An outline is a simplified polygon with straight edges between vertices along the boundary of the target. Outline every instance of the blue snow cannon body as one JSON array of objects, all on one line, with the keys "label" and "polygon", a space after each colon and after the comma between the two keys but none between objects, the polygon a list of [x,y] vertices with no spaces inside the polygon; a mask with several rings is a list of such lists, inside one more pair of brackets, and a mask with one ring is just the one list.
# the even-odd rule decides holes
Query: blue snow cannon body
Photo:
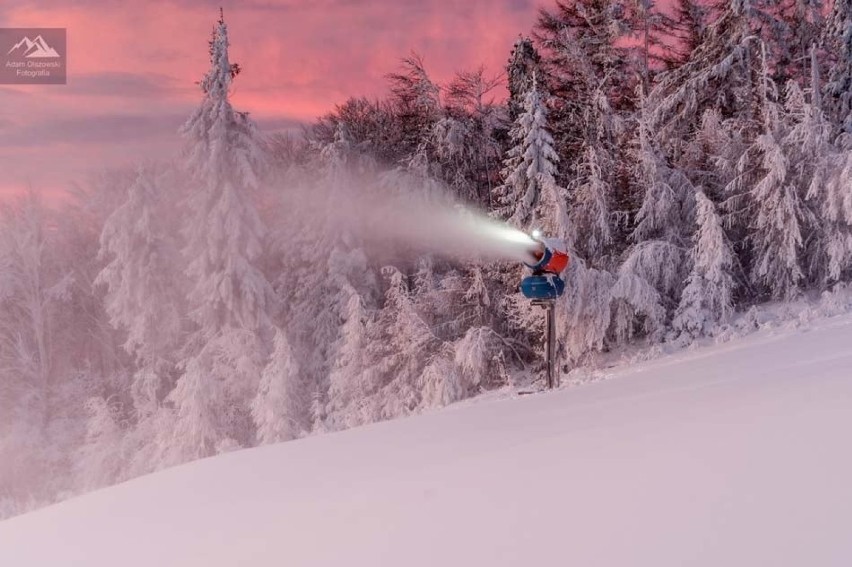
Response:
[{"label": "blue snow cannon body", "polygon": [[554,300],[563,295],[566,285],[560,275],[567,267],[569,263],[569,257],[562,242],[554,239],[542,239],[534,231],[533,238],[536,242],[535,246],[530,250],[530,261],[525,262],[526,266],[532,270],[532,275],[526,277],[521,281],[520,290],[525,297],[532,300]]},{"label": "blue snow cannon body", "polygon": [[565,282],[559,276],[552,274],[546,274],[544,275],[534,275],[526,277],[521,281],[520,288],[521,292],[526,298],[536,300],[551,300],[556,299],[564,293],[565,289]]}]

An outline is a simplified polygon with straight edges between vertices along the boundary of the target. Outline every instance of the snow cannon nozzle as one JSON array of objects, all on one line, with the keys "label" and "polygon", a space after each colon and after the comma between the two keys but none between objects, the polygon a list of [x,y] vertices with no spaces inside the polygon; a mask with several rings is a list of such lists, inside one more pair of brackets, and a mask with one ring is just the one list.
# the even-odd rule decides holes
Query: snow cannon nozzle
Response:
[{"label": "snow cannon nozzle", "polygon": [[535,242],[528,250],[530,260],[523,263],[532,270],[532,275],[525,278],[521,281],[520,289],[524,296],[535,301],[544,301],[550,303],[562,295],[565,289],[565,282],[560,278],[560,274],[565,270],[569,262],[569,257],[562,242],[556,239],[542,238],[540,231],[533,231],[532,236]]},{"label": "snow cannon nozzle", "polygon": [[530,258],[523,263],[532,270],[534,275],[540,275],[544,273],[559,275],[568,265],[569,261],[569,257],[562,242],[556,239],[543,238],[540,231],[536,230],[531,234],[535,242],[528,250]]}]

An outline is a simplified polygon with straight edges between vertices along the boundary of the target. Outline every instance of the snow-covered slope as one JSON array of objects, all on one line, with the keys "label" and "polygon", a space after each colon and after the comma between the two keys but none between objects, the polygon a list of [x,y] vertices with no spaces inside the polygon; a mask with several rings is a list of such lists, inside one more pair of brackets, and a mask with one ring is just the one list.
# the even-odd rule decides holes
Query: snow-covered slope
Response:
[{"label": "snow-covered slope", "polygon": [[824,320],[808,330],[762,332],[731,343],[688,352],[616,372],[613,379],[554,393],[460,406],[428,415],[227,455],[179,467],[78,498],[0,523],[0,565],[13,567],[52,566],[126,567],[271,565],[398,566],[642,565],[653,566],[852,566],[852,315]]}]

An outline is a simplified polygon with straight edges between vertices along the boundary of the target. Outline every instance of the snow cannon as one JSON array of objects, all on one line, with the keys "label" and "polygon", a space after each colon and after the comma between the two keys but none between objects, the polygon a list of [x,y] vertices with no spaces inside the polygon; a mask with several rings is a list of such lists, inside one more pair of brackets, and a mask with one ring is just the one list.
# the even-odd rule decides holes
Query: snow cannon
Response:
[{"label": "snow cannon", "polygon": [[565,283],[559,275],[567,268],[570,258],[564,249],[564,245],[560,240],[543,238],[538,231],[534,231],[532,237],[535,243],[529,250],[530,259],[524,264],[532,270],[532,275],[525,277],[520,284],[520,290],[526,298],[536,301],[551,301],[556,299],[564,293]]}]

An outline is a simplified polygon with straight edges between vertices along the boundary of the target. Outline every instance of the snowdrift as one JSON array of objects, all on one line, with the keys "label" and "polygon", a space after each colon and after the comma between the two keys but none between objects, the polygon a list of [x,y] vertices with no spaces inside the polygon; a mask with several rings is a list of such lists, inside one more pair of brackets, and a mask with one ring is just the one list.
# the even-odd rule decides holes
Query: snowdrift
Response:
[{"label": "snowdrift", "polygon": [[457,406],[433,414],[216,457],[144,477],[0,523],[0,565],[12,567],[55,566],[103,567],[200,566],[311,566],[564,565],[593,566],[852,565],[852,315],[825,320],[806,330],[777,330],[615,371],[612,379],[549,394]]}]

